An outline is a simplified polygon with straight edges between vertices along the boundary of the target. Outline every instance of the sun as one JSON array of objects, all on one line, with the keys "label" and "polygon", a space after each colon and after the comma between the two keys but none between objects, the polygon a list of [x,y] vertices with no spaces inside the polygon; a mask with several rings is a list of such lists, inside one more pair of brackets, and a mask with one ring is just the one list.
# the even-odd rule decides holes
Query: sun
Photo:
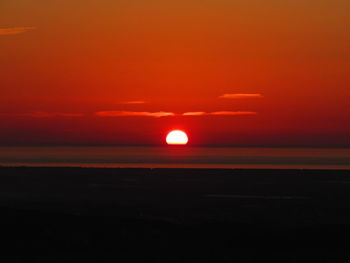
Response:
[{"label": "sun", "polygon": [[188,142],[188,137],[185,132],[184,132],[180,130],[174,130],[170,132],[169,132],[166,138],[166,143],[169,145],[186,145]]}]

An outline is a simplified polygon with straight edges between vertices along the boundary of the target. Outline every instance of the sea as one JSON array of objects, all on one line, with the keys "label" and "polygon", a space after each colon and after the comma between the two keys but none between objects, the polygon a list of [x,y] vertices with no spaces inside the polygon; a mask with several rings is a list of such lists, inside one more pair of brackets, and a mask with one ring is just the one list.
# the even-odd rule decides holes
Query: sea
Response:
[{"label": "sea", "polygon": [[129,146],[56,146],[42,146],[38,147],[0,147],[0,166],[47,166],[70,167],[85,167],[128,168],[230,168],[277,169],[350,169],[350,148],[247,148],[225,147],[201,147],[179,146],[149,147]]}]

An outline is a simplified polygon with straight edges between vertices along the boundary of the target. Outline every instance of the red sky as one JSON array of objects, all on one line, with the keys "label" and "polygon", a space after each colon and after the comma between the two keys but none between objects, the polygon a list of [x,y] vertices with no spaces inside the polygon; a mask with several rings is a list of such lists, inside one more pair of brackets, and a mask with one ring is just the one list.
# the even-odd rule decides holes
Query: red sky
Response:
[{"label": "red sky", "polygon": [[342,0],[310,0],[262,1],[258,0],[174,1],[50,0],[2,0],[0,7],[0,145],[11,144],[163,144],[166,131],[177,128],[186,130],[193,145],[308,146],[350,147],[350,17],[350,2]]}]

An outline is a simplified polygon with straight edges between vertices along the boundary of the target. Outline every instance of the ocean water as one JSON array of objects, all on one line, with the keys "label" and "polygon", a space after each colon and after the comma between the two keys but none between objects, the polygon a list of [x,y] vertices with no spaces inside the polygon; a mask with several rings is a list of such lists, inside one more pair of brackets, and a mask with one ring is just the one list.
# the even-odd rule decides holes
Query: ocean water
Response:
[{"label": "ocean water", "polygon": [[137,167],[158,168],[162,167],[177,168],[274,168],[318,169],[350,169],[350,149],[330,149],[308,148],[258,148],[208,147],[169,146],[167,147],[0,147],[0,166],[71,166],[94,167]]}]

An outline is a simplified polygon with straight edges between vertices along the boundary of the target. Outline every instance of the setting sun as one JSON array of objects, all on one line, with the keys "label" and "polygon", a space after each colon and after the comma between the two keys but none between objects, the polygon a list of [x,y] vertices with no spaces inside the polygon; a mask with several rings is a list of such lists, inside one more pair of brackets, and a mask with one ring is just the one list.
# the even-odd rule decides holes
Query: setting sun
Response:
[{"label": "setting sun", "polygon": [[180,130],[174,130],[170,132],[169,132],[166,138],[166,141],[168,145],[186,145],[188,142],[188,138],[185,132],[184,132]]}]

